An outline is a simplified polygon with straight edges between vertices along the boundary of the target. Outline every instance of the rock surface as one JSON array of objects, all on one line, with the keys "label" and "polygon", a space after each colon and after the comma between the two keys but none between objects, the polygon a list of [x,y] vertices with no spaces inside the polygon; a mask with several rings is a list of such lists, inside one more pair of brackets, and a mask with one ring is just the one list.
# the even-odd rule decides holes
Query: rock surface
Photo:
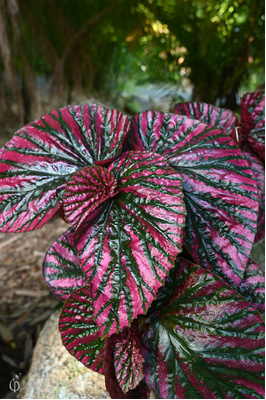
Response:
[{"label": "rock surface", "polygon": [[105,389],[105,382],[103,376],[86,368],[84,365],[71,356],[63,346],[58,328],[58,323],[60,311],[56,311],[45,324],[38,339],[34,352],[31,367],[27,376],[23,378],[20,384],[20,389],[17,393],[17,398],[28,399],[33,399],[37,398],[42,399],[80,399],[87,398],[100,399],[110,398],[108,393]]}]

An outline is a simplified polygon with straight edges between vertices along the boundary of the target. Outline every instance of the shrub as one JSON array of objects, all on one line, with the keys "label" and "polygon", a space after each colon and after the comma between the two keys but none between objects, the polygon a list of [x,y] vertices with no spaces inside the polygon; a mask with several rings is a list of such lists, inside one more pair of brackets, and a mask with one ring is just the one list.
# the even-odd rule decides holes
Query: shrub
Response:
[{"label": "shrub", "polygon": [[253,244],[264,236],[264,167],[260,159],[264,154],[264,93],[246,94],[242,100],[241,121],[229,110],[219,109],[204,103],[177,104],[173,114],[150,111],[138,114],[131,119],[116,110],[107,110],[98,105],[68,106],[52,112],[20,129],[0,151],[0,228],[2,232],[23,232],[40,228],[57,213],[72,225],[50,248],[45,257],[43,268],[44,277],[55,295],[64,302],[59,325],[63,343],[70,353],[87,367],[105,375],[106,387],[113,398],[148,398],[152,388],[158,398],[263,398],[264,346],[264,327],[260,314],[264,309],[264,274],[250,256]]}]

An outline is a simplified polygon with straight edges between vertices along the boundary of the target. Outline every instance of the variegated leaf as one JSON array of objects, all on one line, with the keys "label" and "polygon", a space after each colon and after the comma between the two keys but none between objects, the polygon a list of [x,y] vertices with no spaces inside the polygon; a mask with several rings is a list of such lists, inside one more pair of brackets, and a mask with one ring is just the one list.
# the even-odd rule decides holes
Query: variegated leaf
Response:
[{"label": "variegated leaf", "polygon": [[264,166],[256,154],[250,151],[250,148],[249,151],[244,151],[244,154],[247,159],[248,160],[255,177],[257,181],[258,186],[259,204],[258,216],[257,225],[257,230],[255,238],[255,243],[265,238],[265,168]]},{"label": "variegated leaf", "polygon": [[144,377],[143,366],[144,360],[142,356],[141,351],[140,341],[138,336],[137,329],[132,329],[132,325],[130,330],[125,328],[125,331],[120,334],[119,340],[116,341],[114,345],[113,356],[114,367],[117,380],[123,392],[126,393],[130,390],[135,389],[140,383]]},{"label": "variegated leaf", "polygon": [[202,102],[192,102],[190,103],[179,103],[175,105],[174,112],[175,114],[182,115],[186,116],[192,119],[196,119],[201,121],[208,125],[212,125],[223,130],[224,133],[229,135],[233,137],[235,133],[235,127],[239,126],[239,121],[236,115],[230,110],[225,109],[221,108]]},{"label": "variegated leaf", "polygon": [[[195,102],[193,103],[179,103],[175,105],[174,113],[180,115],[184,115],[191,118],[197,119],[209,125],[215,126],[239,142],[239,134],[236,135],[236,129],[239,129],[240,123],[237,116],[230,110],[218,108],[208,104],[200,102]],[[265,130],[265,113],[264,94],[260,93],[249,93],[243,96],[242,103],[242,115],[244,127],[249,127],[249,131],[253,128]],[[264,167],[257,158],[256,156],[251,154],[250,149],[245,147],[245,154],[249,161],[258,181],[260,197],[260,208],[258,220],[258,230],[255,241],[261,240],[265,235],[265,231],[264,227],[265,223],[265,197],[264,192],[265,180]],[[246,114],[243,111],[244,102],[250,105],[251,114],[247,109]],[[246,116],[248,112],[249,120]],[[249,154],[247,153],[249,149]]]},{"label": "variegated leaf", "polygon": [[[104,344],[104,350],[105,354],[104,363],[104,372],[106,389],[107,389],[111,397],[115,399],[146,399],[150,398],[150,390],[143,378],[140,382],[134,389],[128,389],[125,393],[122,389],[118,381],[115,369],[114,360],[114,349],[117,344],[122,342],[121,340],[124,336],[123,331],[118,334],[111,335],[105,339]],[[137,367],[141,365],[135,365],[136,368],[135,375],[142,375],[143,373],[142,369],[137,371]],[[129,330],[132,331],[132,326]],[[139,342],[138,353],[140,346]],[[119,366],[123,368],[123,365]]]},{"label": "variegated leaf", "polygon": [[63,344],[70,353],[87,367],[99,373],[103,373],[104,353],[104,341],[102,341],[97,327],[93,319],[93,311],[92,302],[89,287],[83,287],[74,291],[64,304],[60,318],[59,324],[59,328],[62,338]]},{"label": "variegated leaf", "polygon": [[4,232],[21,232],[39,228],[53,216],[59,208],[61,203],[65,186],[70,177],[79,169],[94,164],[104,165],[109,163],[119,155],[127,135],[129,122],[127,117],[114,110],[105,110],[102,106],[92,105],[68,106],[50,113],[20,129],[6,145],[0,151],[0,230]]},{"label": "variegated leaf", "polygon": [[239,290],[242,295],[251,303],[253,307],[257,308],[261,312],[265,312],[265,275],[263,271],[259,267],[257,263],[251,260],[249,260],[244,274],[244,278],[240,285]]},{"label": "variegated leaf", "polygon": [[117,183],[113,175],[105,168],[98,166],[89,166],[91,167],[86,167],[78,171],[69,181],[66,188],[63,201],[65,216],[68,221],[77,229],[85,219],[87,219],[102,203],[118,194]]},{"label": "variegated leaf", "polygon": [[[171,277],[169,292],[172,296],[164,306],[159,308],[151,317],[151,323],[142,340],[142,348],[145,361],[145,379],[157,398],[174,398],[195,399],[204,398],[208,399],[215,398],[221,399],[264,398],[264,324],[256,310],[239,294],[213,274],[185,260],[178,259],[176,272]],[[167,290],[168,282],[163,290]]]},{"label": "variegated leaf", "polygon": [[251,147],[259,156],[262,161],[265,161],[265,92],[255,92],[253,93],[246,93],[241,99],[241,116],[242,128],[243,142],[247,141]]},{"label": "variegated leaf", "polygon": [[167,158],[170,165],[182,175],[182,185],[187,212],[186,227],[184,231],[184,244],[195,260],[201,266],[218,274],[236,287],[241,283],[250,254],[256,232],[258,212],[258,192],[256,180],[247,160],[234,141],[220,130],[184,116],[149,111],[136,115],[131,122],[131,134],[130,138],[133,148],[152,151],[163,155]]},{"label": "variegated leaf", "polygon": [[[239,142],[240,138],[236,136],[236,131],[239,127],[240,123],[237,116],[232,111],[212,106],[206,103],[198,102],[191,103],[179,103],[175,105],[174,113],[180,115],[184,115],[191,118],[197,119],[209,125],[213,125],[222,130],[224,133],[229,135]],[[255,242],[265,237],[265,231],[264,227],[265,223],[265,193],[264,184],[265,180],[264,167],[257,157],[249,151],[247,154],[248,148],[245,153],[245,154],[249,161],[258,181],[260,198],[260,207],[258,221],[258,229]],[[260,128],[264,128],[265,122],[264,109],[265,107],[263,102],[264,98],[263,94],[258,92],[256,97],[250,93],[243,96],[243,101],[245,101],[254,105],[254,109],[251,107],[252,116],[250,115],[251,124],[250,129],[256,124],[257,129]],[[255,99],[258,104],[260,105],[255,105]],[[241,116],[245,119],[245,114]],[[259,97],[260,102],[257,101]],[[254,123],[252,117],[254,117]]]},{"label": "variegated leaf", "polygon": [[118,183],[119,194],[109,201],[104,210],[95,218],[83,223],[75,234],[75,242],[81,258],[81,266],[91,286],[95,320],[100,329],[102,336],[110,335],[129,325],[136,316],[145,312],[155,297],[158,289],[164,282],[166,276],[174,264],[176,255],[181,251],[182,233],[186,215],[181,187],[181,179],[179,173],[169,166],[166,159],[159,155],[148,152],[128,152],[123,154],[120,160],[112,164],[108,169],[115,177]]},{"label": "variegated leaf", "polygon": [[73,229],[71,228],[66,232],[56,241],[55,241],[46,254],[43,266],[43,274],[46,281],[52,291],[61,301],[65,301],[76,288],[84,286],[88,283],[82,270],[80,267],[80,261],[72,239]]}]

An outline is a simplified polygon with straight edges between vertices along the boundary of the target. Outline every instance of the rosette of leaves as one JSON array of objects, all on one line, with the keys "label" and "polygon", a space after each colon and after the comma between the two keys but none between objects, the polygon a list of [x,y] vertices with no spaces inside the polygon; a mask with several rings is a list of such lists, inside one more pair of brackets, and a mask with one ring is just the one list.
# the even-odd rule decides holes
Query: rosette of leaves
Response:
[{"label": "rosette of leaves", "polygon": [[[39,228],[59,211],[72,226],[51,246],[46,255],[43,268],[44,276],[51,289],[64,303],[60,319],[60,330],[63,342],[68,351],[87,367],[105,375],[106,386],[113,398],[148,398],[151,388],[159,397],[174,398],[231,398],[261,398],[263,366],[262,332],[263,324],[255,308],[262,310],[264,302],[261,275],[260,286],[255,278],[258,274],[257,266],[248,259],[257,228],[257,216],[260,199],[256,178],[244,154],[224,131],[194,119],[176,115],[148,112],[135,116],[131,121],[119,112],[94,105],[66,107],[46,115],[22,129],[0,150],[0,229],[4,232],[22,232]],[[180,258],[183,247],[200,266]]]}]

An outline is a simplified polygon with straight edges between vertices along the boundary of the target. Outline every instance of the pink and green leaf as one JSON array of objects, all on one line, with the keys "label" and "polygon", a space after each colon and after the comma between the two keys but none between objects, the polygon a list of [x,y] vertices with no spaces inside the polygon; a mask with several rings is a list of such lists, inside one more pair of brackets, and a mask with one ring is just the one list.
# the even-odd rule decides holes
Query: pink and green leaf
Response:
[{"label": "pink and green leaf", "polygon": [[113,357],[114,367],[117,380],[123,392],[125,393],[136,388],[144,378],[143,367],[144,360],[141,353],[141,348],[140,341],[137,330],[137,327],[133,327],[136,329],[132,329],[133,325],[132,325],[130,330],[128,329],[121,333],[118,340],[114,343]]},{"label": "pink and green leaf", "polygon": [[13,137],[0,151],[0,230],[4,232],[22,232],[39,228],[53,216],[60,207],[66,183],[78,169],[95,164],[104,165],[109,163],[121,153],[124,142],[127,136],[129,124],[128,118],[116,110],[106,110],[100,106],[94,105],[85,105],[83,106],[69,106],[52,112],[18,130]]},{"label": "pink and green leaf", "polygon": [[241,283],[256,233],[259,201],[257,182],[247,160],[234,141],[221,130],[198,121],[182,116],[150,111],[136,115],[131,122],[131,134],[130,138],[133,148],[150,151],[161,154],[167,158],[169,164],[182,175],[182,188],[187,211],[186,225],[183,243],[194,259],[199,265],[216,273],[236,287]]},{"label": "pink and green leaf", "polygon": [[102,336],[110,335],[129,325],[137,315],[145,313],[156,296],[157,289],[163,285],[165,278],[174,264],[176,255],[180,253],[182,248],[182,232],[184,225],[186,212],[184,206],[180,174],[168,165],[167,160],[162,156],[148,152],[128,152],[123,154],[120,160],[110,165],[109,170],[117,179],[119,193],[111,199],[104,209],[94,218],[84,222],[75,234],[75,241],[81,260],[81,266],[90,283],[94,309],[94,317]]},{"label": "pink and green leaf", "polygon": [[256,308],[261,312],[265,312],[265,273],[260,268],[256,262],[249,260],[245,271],[244,278],[239,287],[239,292],[250,302],[252,306]]},{"label": "pink and green leaf", "polygon": [[265,159],[265,92],[255,92],[253,93],[246,93],[241,99],[241,115],[242,129],[243,141],[247,141],[253,150],[259,155],[260,158],[264,163]]},{"label": "pink and green leaf", "polygon": [[78,171],[69,181],[66,188],[63,201],[64,207],[65,218],[77,229],[85,219],[89,217],[99,206],[100,204],[113,197],[118,193],[117,183],[113,175],[105,168],[98,166],[89,166],[91,167],[86,167]]},{"label": "pink and green leaf", "polygon": [[265,238],[265,168],[258,156],[249,149],[244,151],[244,154],[250,165],[256,179],[258,185],[259,205],[257,225],[257,230],[255,240],[257,242]]},{"label": "pink and green leaf", "polygon": [[[175,105],[174,113],[180,115],[184,115],[190,118],[198,119],[206,124],[215,126],[238,141],[235,135],[235,130],[240,124],[237,116],[230,110],[220,108],[201,102],[194,102],[190,103],[179,103]],[[242,122],[244,130],[249,127],[249,132],[252,128],[265,130],[265,104],[264,93],[260,92],[255,93],[248,93],[243,96],[242,101]],[[265,180],[264,167],[254,155],[250,156],[249,160],[252,164],[252,169],[255,168],[255,175],[259,178],[259,191],[264,194],[264,184]],[[255,241],[261,240],[265,235],[264,231],[265,217],[265,200],[262,198],[259,216],[259,221],[258,232]],[[258,177],[258,169],[260,170],[259,175],[261,176]]]},{"label": "pink and green leaf", "polygon": [[158,398],[219,398],[264,398],[264,324],[256,310],[240,295],[216,276],[200,267],[185,260],[178,259],[176,273],[172,276],[173,284],[170,290],[172,296],[164,306],[151,316],[150,326],[143,337],[142,344],[143,353],[145,360],[145,378],[146,382]]},{"label": "pink and green leaf", "polygon": [[63,303],[76,288],[84,286],[88,283],[80,266],[80,261],[72,239],[73,229],[71,228],[66,232],[56,241],[55,241],[46,254],[43,266],[43,274],[46,281],[52,291]]},{"label": "pink and green leaf", "polygon": [[62,338],[63,344],[69,352],[73,356],[87,367],[102,374],[103,373],[104,353],[104,343],[101,339],[98,328],[95,323],[93,317],[93,307],[89,287],[83,287],[74,291],[64,304],[60,318],[59,324],[59,328]]},{"label": "pink and green leaf", "polygon": [[225,109],[221,108],[202,102],[192,102],[190,103],[179,103],[175,105],[174,112],[175,114],[182,115],[186,116],[192,119],[196,119],[208,125],[215,126],[220,129],[225,133],[233,137],[235,133],[235,127],[239,126],[239,121],[237,116],[230,110]]},{"label": "pink and green leaf", "polygon": [[[118,381],[114,361],[114,349],[117,343],[121,343],[121,338],[123,337],[123,333],[122,333],[112,335],[106,338],[104,342],[104,351],[105,355],[104,360],[104,370],[105,382],[106,388],[112,398],[117,399],[146,399],[150,398],[150,390],[143,378],[139,383],[134,389],[128,389],[125,393],[122,389]],[[139,376],[142,375],[142,370],[140,375],[140,371],[135,371],[135,374],[139,375]],[[137,350],[139,353],[140,346],[140,342]],[[130,328],[130,332],[132,333],[132,328]]]}]

